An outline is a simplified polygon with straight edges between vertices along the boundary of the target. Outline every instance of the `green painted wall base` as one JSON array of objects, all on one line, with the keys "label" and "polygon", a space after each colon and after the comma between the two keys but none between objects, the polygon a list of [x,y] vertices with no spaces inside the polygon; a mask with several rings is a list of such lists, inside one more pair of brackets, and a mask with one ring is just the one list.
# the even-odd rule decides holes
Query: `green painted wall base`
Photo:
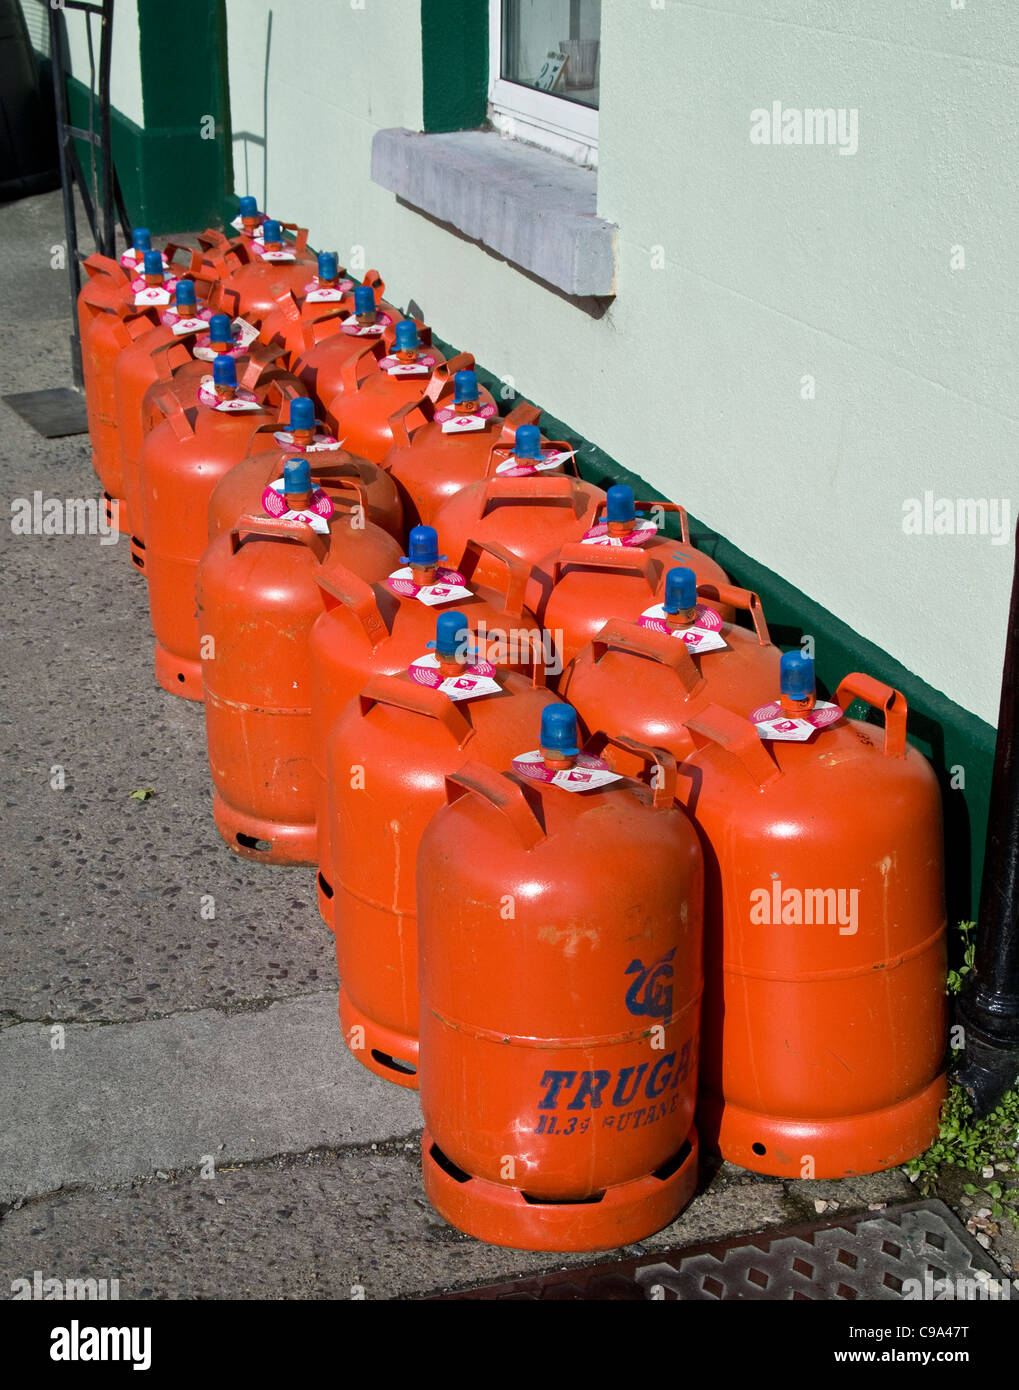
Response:
[{"label": "green painted wall base", "polygon": [[[691,538],[696,547],[715,559],[738,585],[759,593],[774,641],[784,649],[800,646],[803,635],[814,637],[817,678],[824,693],[830,694],[844,675],[860,670],[902,691],[909,705],[909,739],[930,759],[941,784],[944,804],[949,922],[976,918],[979,896],[996,730],[905,669],[898,661],[767,568],[690,515]],[[555,417],[544,414],[541,427],[548,436],[568,440],[578,451],[577,459],[582,477],[602,487],[621,482],[631,484],[639,500],[666,500],[663,495]],[[478,365],[477,373],[506,414],[522,396],[502,401],[502,381]],[[436,339],[447,355],[459,350]],[[852,710],[854,716],[867,717],[862,706]],[[672,535],[678,533],[670,517]]]},{"label": "green painted wall base", "polygon": [[[169,10],[163,0],[140,0],[138,11],[140,40],[139,49],[145,124],[143,128],[114,108],[112,112],[113,158],[131,225],[146,225],[153,233],[177,232],[218,222],[225,191],[233,186],[226,55],[226,25],[224,0],[177,0]],[[89,129],[89,88],[72,75],[67,85],[71,124]],[[91,172],[91,154],[88,141],[74,142],[87,178]],[[93,126],[98,127],[98,111],[93,113]]]},{"label": "green painted wall base", "polygon": [[[145,225],[156,235],[219,222],[223,199],[222,146],[229,134],[221,130],[215,140],[202,140],[198,129],[142,128],[115,109],[111,113],[113,159],[131,225]],[[89,89],[73,77],[68,77],[68,105],[71,122],[80,128],[89,129]],[[91,158],[89,141],[75,140],[76,152],[91,186]]]}]

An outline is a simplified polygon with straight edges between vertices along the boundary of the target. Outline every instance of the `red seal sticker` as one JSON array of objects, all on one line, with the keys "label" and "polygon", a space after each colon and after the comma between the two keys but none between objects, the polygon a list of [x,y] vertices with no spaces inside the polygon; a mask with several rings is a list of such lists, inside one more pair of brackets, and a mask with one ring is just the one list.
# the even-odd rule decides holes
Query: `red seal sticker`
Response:
[{"label": "red seal sticker", "polygon": [[543,753],[538,749],[520,755],[512,760],[512,769],[522,776],[536,782],[555,785],[571,792],[581,792],[600,787],[621,779],[621,774],[614,772],[604,760],[584,754],[576,755],[570,768],[554,771],[546,767]]},{"label": "red seal sticker", "polygon": [[436,567],[435,578],[431,584],[421,587],[414,582],[412,567],[408,565],[388,575],[387,586],[391,592],[402,597],[415,598],[427,606],[433,607],[472,596],[472,591],[465,586],[465,577],[458,572],[440,567]]},{"label": "red seal sticker", "polygon": [[832,726],[842,718],[842,709],[832,702],[817,701],[811,711],[802,715],[791,716],[783,712],[781,705],[776,701],[759,707],[750,714],[749,719],[756,727],[759,735],[763,740],[804,742],[810,739],[818,730]]}]

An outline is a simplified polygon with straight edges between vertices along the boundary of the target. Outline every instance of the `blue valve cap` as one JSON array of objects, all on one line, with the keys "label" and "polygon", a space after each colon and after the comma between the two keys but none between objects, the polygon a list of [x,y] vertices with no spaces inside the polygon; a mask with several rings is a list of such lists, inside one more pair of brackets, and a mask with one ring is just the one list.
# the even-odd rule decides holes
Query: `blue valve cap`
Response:
[{"label": "blue valve cap", "polygon": [[518,458],[540,461],[542,457],[541,436],[539,428],[535,425],[523,425],[517,428],[514,438],[514,455]]},{"label": "blue valve cap", "polygon": [[157,250],[148,249],[144,252],[143,259],[143,273],[146,275],[162,275],[163,271],[163,266],[161,253]]},{"label": "blue valve cap", "polygon": [[401,563],[422,567],[436,565],[445,556],[439,556],[437,533],[434,527],[419,524],[411,529],[408,539],[408,554],[401,557]]},{"label": "blue valve cap", "polygon": [[315,427],[315,403],[308,397],[298,397],[291,400],[289,424],[291,431],[313,431]]},{"label": "blue valve cap", "polygon": [[464,656],[471,640],[467,617],[460,611],[452,611],[439,614],[436,620],[436,636],[434,642],[429,642],[426,646],[441,656]]},{"label": "blue valve cap", "polygon": [[283,477],[285,494],[293,494],[308,493],[312,491],[312,480],[310,463],[305,458],[293,457],[285,460]]},{"label": "blue valve cap", "polygon": [[336,253],[320,252],[317,258],[317,274],[319,279],[327,281],[336,279],[338,275],[338,257]]},{"label": "blue valve cap", "polygon": [[697,579],[694,571],[686,567],[674,567],[668,571],[666,576],[664,606],[666,612],[671,614],[692,609],[697,605]]},{"label": "blue valve cap", "polygon": [[257,200],[254,196],[248,195],[244,195],[239,198],[239,214],[241,218],[253,218],[258,216],[258,207]]},{"label": "blue valve cap", "polygon": [[395,330],[395,351],[416,351],[420,345],[420,340],[417,325],[413,320],[404,319],[397,323]]},{"label": "blue valve cap", "polygon": [[454,404],[476,402],[479,398],[479,388],[476,373],[468,368],[455,372],[454,377]]},{"label": "blue valve cap", "polygon": [[263,240],[264,244],[272,244],[281,243],[283,239],[280,224],[277,220],[267,219],[262,223],[263,233]]},{"label": "blue valve cap", "polygon": [[219,385],[236,387],[237,383],[236,367],[234,360],[231,356],[223,354],[216,357],[213,362],[213,378],[214,384]]},{"label": "blue valve cap", "polygon": [[814,660],[800,651],[791,651],[782,655],[780,665],[780,692],[789,699],[798,701],[810,698],[815,692]]},{"label": "blue valve cap", "polygon": [[547,705],[541,712],[540,748],[565,756],[574,756],[579,753],[577,715],[572,706],[564,704]]},{"label": "blue valve cap", "polygon": [[138,227],[133,229],[132,234],[132,244],[133,248],[139,255],[151,249],[151,235],[149,229],[145,227]]},{"label": "blue valve cap", "polygon": [[362,285],[356,287],[354,291],[354,310],[356,316],[374,312],[376,307],[375,293],[373,287]]},{"label": "blue valve cap", "polygon": [[196,286],[194,281],[186,279],[180,279],[177,284],[175,292],[176,307],[194,310],[197,306]]},{"label": "blue valve cap", "polygon": [[622,523],[633,521],[636,516],[633,490],[627,485],[614,485],[607,490],[607,522],[612,523]]},{"label": "blue valve cap", "polygon": [[210,341],[216,343],[232,343],[233,339],[232,321],[227,314],[213,314],[209,322],[209,331]]}]

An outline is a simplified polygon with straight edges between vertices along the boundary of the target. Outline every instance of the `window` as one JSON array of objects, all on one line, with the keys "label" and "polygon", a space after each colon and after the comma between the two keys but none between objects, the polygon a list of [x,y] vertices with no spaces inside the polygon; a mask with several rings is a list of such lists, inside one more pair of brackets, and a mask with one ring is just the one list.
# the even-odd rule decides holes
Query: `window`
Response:
[{"label": "window", "polygon": [[549,149],[584,165],[597,165],[601,0],[490,0],[490,116],[494,127],[503,134]]}]

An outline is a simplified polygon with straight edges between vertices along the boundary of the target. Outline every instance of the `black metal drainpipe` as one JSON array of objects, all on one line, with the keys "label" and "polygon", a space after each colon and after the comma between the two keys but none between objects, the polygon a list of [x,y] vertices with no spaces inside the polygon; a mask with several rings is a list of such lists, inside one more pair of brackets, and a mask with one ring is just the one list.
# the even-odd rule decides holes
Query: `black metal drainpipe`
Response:
[{"label": "black metal drainpipe", "polygon": [[[959,999],[957,1015],[965,1031],[964,1045],[955,1076],[968,1094],[978,1117],[989,1114],[1019,1077],[1019,738],[1016,731],[1019,712],[1019,559],[1014,574],[1002,680],[998,729],[992,780],[973,975]],[[1015,540],[1019,554],[1019,522]]]}]

